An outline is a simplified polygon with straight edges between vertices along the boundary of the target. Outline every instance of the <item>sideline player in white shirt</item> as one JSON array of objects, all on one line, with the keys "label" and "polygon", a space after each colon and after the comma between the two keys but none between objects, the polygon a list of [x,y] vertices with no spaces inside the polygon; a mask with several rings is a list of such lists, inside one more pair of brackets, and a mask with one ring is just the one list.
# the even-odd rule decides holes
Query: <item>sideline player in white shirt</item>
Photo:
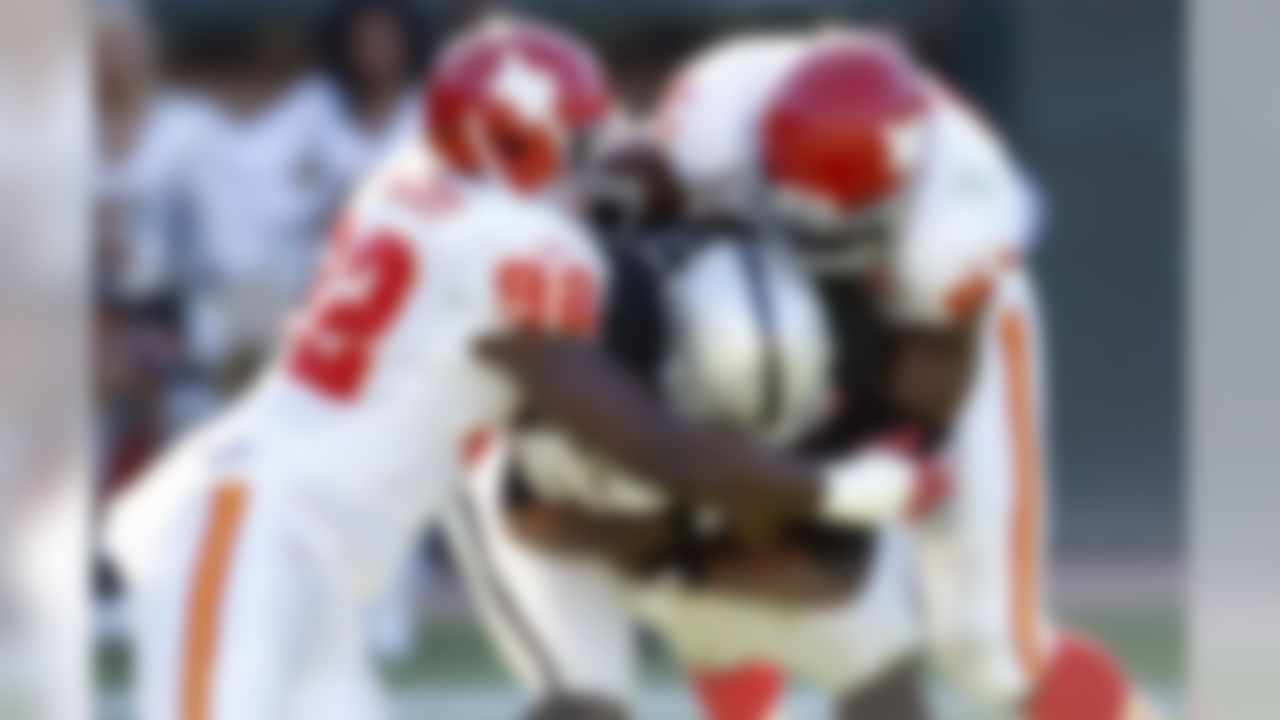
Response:
[{"label": "sideline player in white shirt", "polygon": [[221,385],[234,386],[243,381],[242,374],[270,351],[291,308],[300,300],[317,263],[324,229],[337,190],[324,171],[321,153],[324,141],[321,103],[303,86],[290,86],[264,104],[230,94],[211,103],[211,131],[188,169],[190,210],[200,275],[189,320],[192,345],[200,362],[218,376]]},{"label": "sideline player in white shirt", "polygon": [[96,86],[99,122],[94,200],[99,232],[110,247],[107,251],[116,291],[131,300],[149,300],[178,289],[179,278],[175,277],[176,225],[184,200],[188,173],[201,145],[210,139],[212,127],[210,109],[198,100],[162,90],[156,81],[153,42],[146,20],[130,2],[103,3],[95,17]]},{"label": "sideline player in white shirt", "polygon": [[358,181],[423,128],[419,87],[428,48],[429,26],[414,2],[403,0],[347,0],[334,4],[320,26],[316,39],[321,67],[301,85],[316,107],[321,134],[318,150],[329,190],[339,194],[333,199],[336,205]]},{"label": "sideline player in white shirt", "polygon": [[515,22],[487,26],[456,41],[437,68],[428,90],[431,151],[411,148],[359,191],[334,232],[328,259],[296,327],[264,375],[232,409],[180,443],[111,508],[105,539],[131,586],[138,657],[137,710],[145,720],[228,720],[381,717],[382,700],[363,650],[360,612],[462,476],[465,458],[511,419],[521,394],[476,352],[482,337],[526,334],[574,346],[594,331],[597,297],[607,282],[593,243],[555,198],[571,172],[569,150],[610,111],[609,89],[596,59],[579,42],[539,25]]},{"label": "sideline player in white shirt", "polygon": [[[954,477],[955,496],[946,512],[918,529],[917,538],[931,648],[958,685],[984,704],[1034,720],[1126,720],[1149,716],[1129,680],[1103,649],[1055,626],[1046,601],[1043,563],[1047,499],[1040,321],[1025,258],[1037,228],[1033,194],[1003,144],[959,98],[921,69],[888,37],[873,33],[842,33],[754,38],[728,43],[695,60],[673,84],[655,127],[698,214],[746,216],[784,229],[827,295],[866,295],[903,340],[887,385],[896,402],[929,422]],[[872,494],[834,473],[822,503],[827,516],[865,524],[894,518],[906,491]]]}]

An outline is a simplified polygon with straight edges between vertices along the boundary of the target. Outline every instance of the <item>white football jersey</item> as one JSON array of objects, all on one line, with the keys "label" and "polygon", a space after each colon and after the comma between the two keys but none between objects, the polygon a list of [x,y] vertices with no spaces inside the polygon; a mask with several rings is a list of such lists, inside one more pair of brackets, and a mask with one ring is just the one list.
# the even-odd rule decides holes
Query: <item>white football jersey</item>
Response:
[{"label": "white football jersey", "polygon": [[415,522],[459,473],[469,439],[506,421],[517,400],[503,375],[477,358],[475,342],[531,312],[558,330],[591,332],[593,320],[604,281],[604,265],[586,231],[566,213],[511,195],[506,189],[448,181],[421,152],[397,159],[357,195],[340,228],[310,301],[295,320],[285,350],[250,402],[260,404],[272,438],[300,444],[310,483],[324,483],[356,502],[372,502],[386,519],[404,515]]},{"label": "white football jersey", "polygon": [[[1037,201],[1033,189],[999,137],[939,80],[929,81],[930,112],[925,129],[923,163],[910,191],[907,216],[895,241],[885,300],[891,316],[904,322],[932,324],[949,322],[978,302],[998,271],[1017,259],[1033,238],[1037,224]],[[715,47],[693,59],[670,87],[657,116],[655,131],[695,209],[753,215],[762,204],[761,141],[758,129],[771,97],[823,36],[793,34],[739,38]]]},{"label": "white football jersey", "polygon": [[691,59],[666,90],[657,114],[654,130],[697,213],[749,212],[759,196],[759,138],[756,130],[770,98],[788,74],[804,57],[809,43],[799,34],[767,34],[738,38],[716,45]]},{"label": "white football jersey", "polygon": [[887,300],[890,317],[913,324],[939,325],[961,319],[981,306],[1000,273],[1017,265],[1036,237],[1039,223],[1039,202],[1032,185],[1003,142],[965,102],[936,80],[930,87],[930,107],[923,164],[911,187],[905,222],[894,241]]},{"label": "white football jersey", "polygon": [[[287,339],[260,380],[235,406],[184,446],[210,474],[283,493],[305,513],[326,525],[348,556],[377,582],[437,511],[468,460],[512,415],[519,398],[505,377],[477,356],[476,341],[518,321],[568,333],[593,333],[598,298],[604,294],[604,265],[590,237],[568,213],[512,194],[504,188],[465,183],[444,174],[417,148],[399,155],[360,190],[339,223],[309,298],[292,322]],[[157,513],[200,481],[174,479],[163,467],[176,465],[171,456],[138,483],[137,494],[172,497],[138,516]],[[165,520],[134,517],[143,524]]]}]

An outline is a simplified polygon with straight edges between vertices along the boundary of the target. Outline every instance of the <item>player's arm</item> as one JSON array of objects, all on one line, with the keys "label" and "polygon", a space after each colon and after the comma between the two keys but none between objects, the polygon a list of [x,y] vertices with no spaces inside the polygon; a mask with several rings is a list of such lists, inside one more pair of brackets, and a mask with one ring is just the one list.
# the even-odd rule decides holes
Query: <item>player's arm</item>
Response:
[{"label": "player's arm", "polygon": [[[940,214],[935,223],[909,238],[894,269],[893,292],[884,308],[897,331],[885,392],[887,401],[895,412],[927,430],[947,452],[954,448],[954,426],[981,389],[982,339],[998,287],[1019,267],[1013,246],[990,240],[1001,235],[991,232],[983,214],[965,211]],[[839,472],[836,466],[856,467],[872,457],[876,448],[856,450],[827,468],[827,475],[841,478],[832,482],[826,518],[858,524],[927,514],[950,493],[950,481],[956,470],[955,458],[948,458],[944,473],[938,462],[926,461],[932,469],[914,482],[899,476],[868,483],[864,477]]]},{"label": "player's arm", "polygon": [[[822,466],[768,448],[732,430],[687,419],[667,409],[627,372],[594,346],[539,332],[511,331],[482,340],[480,349],[485,358],[503,368],[521,391],[526,402],[581,443],[590,446],[641,480],[680,497],[721,508],[737,519],[759,519],[763,522],[781,518],[846,516],[853,507],[859,522],[874,522],[877,517],[906,514],[916,503],[922,466],[911,456],[888,447]],[[897,495],[881,493],[850,492],[850,488],[875,488],[884,485],[908,490]]]},{"label": "player's arm", "polygon": [[932,328],[912,328],[901,331],[897,345],[897,353],[890,371],[888,394],[889,400],[897,410],[931,428],[944,429],[952,422],[972,386],[974,370],[977,363],[978,331],[979,323],[969,320],[948,326]]},{"label": "player's arm", "polygon": [[990,294],[967,321],[947,328],[918,332],[909,351],[898,360],[894,390],[898,403],[911,404],[920,415],[930,414],[932,422],[944,430],[942,442],[949,474],[958,486],[976,481],[989,482],[1005,476],[1012,485],[1020,477],[1034,477],[1042,460],[1040,429],[1042,419],[1040,351],[1033,284],[1027,269],[1015,266],[994,279]]},{"label": "player's arm", "polygon": [[571,503],[538,500],[507,509],[506,520],[516,536],[529,545],[553,553],[572,556],[586,556],[601,559],[626,572],[641,573],[675,541],[672,522],[663,514],[643,515],[593,512]]},{"label": "player's arm", "polygon": [[600,453],[643,481],[679,496],[721,507],[734,514],[786,517],[808,516],[821,504],[822,478],[813,465],[754,443],[739,433],[687,419],[667,409],[628,372],[595,346],[544,333],[515,330],[485,339],[479,348],[484,357],[502,368],[518,387],[527,403],[578,441]]},{"label": "player's arm", "polygon": [[[911,419],[913,426],[944,440],[975,390],[983,319],[987,316],[990,299],[985,293],[969,297],[963,314],[950,314],[942,301],[931,297],[932,303],[917,299],[917,304],[935,310],[912,318],[899,318],[894,339],[894,351],[887,378],[886,399],[896,415]],[[881,462],[878,458],[885,448],[873,445],[854,449],[828,462],[826,473],[830,483],[829,500],[824,509],[826,520],[857,525],[870,525],[928,514],[950,494],[951,469],[944,472],[929,446],[919,448],[922,473],[910,476],[899,471],[871,472],[867,470]]]},{"label": "player's arm", "polygon": [[700,588],[768,601],[796,604],[819,604],[839,601],[857,590],[865,571],[862,564],[835,572],[805,548],[783,542],[764,545],[711,543],[712,548],[700,543],[690,532],[681,532],[679,519],[667,514],[635,515],[594,512],[568,503],[536,502],[509,510],[506,518],[516,535],[527,544],[547,552],[602,560],[624,573],[645,577],[668,570]]},{"label": "player's arm", "polygon": [[[972,389],[978,335],[976,322],[965,322],[939,327],[918,327],[902,330],[895,344],[896,350],[888,378],[887,399],[897,414],[912,419],[912,431],[855,449],[827,461],[823,472],[828,486],[820,517],[829,522],[853,526],[866,526],[919,518],[929,514],[951,494],[951,473],[942,466],[933,447],[921,443],[920,430],[928,430],[930,435],[945,436]],[[914,463],[905,463],[903,457],[911,452],[917,455]]]}]

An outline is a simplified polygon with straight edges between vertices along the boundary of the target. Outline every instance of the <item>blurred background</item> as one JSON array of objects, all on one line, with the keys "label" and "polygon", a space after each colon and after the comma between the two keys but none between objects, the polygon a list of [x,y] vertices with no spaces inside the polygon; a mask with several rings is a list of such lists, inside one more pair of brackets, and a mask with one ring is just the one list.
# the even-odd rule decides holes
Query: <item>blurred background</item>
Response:
[{"label": "blurred background", "polygon": [[[1165,696],[1177,696],[1182,658],[1180,575],[1183,547],[1181,144],[1181,9],[1175,0],[652,0],[643,2],[533,0],[500,5],[565,24],[588,36],[607,57],[629,102],[646,108],[673,66],[709,40],[747,28],[801,27],[848,19],[896,25],[924,58],[971,96],[1015,145],[1044,194],[1049,221],[1036,258],[1049,316],[1053,383],[1056,591],[1066,613],[1116,643],[1123,656]],[[305,286],[329,218],[361,174],[389,148],[418,134],[417,89],[430,58],[452,31],[496,4],[459,0],[97,0],[93,32],[97,154],[93,193],[96,464],[100,498],[116,490],[168,440],[227,401],[268,351],[289,308]],[[511,702],[507,687],[473,624],[440,543],[426,538],[419,564],[406,570],[403,586],[371,619],[371,638],[407,704],[442,717],[491,717],[475,704]],[[106,717],[124,717],[124,620],[110,568],[98,567],[99,680]],[[671,672],[656,661],[652,670],[666,687]]]}]

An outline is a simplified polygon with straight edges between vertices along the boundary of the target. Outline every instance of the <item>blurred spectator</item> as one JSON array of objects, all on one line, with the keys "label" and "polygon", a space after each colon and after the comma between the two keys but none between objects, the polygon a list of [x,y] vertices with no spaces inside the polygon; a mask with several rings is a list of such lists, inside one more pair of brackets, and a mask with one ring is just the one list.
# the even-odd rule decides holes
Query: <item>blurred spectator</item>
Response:
[{"label": "blurred spectator", "polygon": [[188,318],[190,338],[197,360],[216,378],[219,389],[228,394],[242,385],[279,337],[286,316],[309,279],[336,182],[326,171],[321,152],[325,113],[312,92],[294,77],[292,47],[285,38],[263,35],[232,65],[217,68],[210,87],[210,136],[190,167],[189,206],[193,237],[192,312]]},{"label": "blurred spectator", "polygon": [[95,197],[98,381],[103,472],[117,481],[135,471],[167,437],[244,384],[280,336],[287,316],[308,282],[327,223],[343,196],[366,170],[396,144],[418,133],[417,86],[429,43],[425,24],[411,3],[400,0],[341,0],[319,29],[316,43],[320,62],[313,70],[300,35],[259,32],[234,60],[209,66],[201,96],[164,89],[148,19],[132,0],[108,0],[97,7],[95,44],[98,162]]},{"label": "blurred spectator", "polygon": [[207,138],[207,124],[193,102],[158,91],[152,41],[143,17],[122,0],[104,6],[97,22],[95,45],[96,96],[98,115],[98,163],[96,221],[101,290],[122,299],[139,302],[157,301],[173,293],[176,283],[176,258],[180,250],[175,244],[182,177],[201,142]]},{"label": "blurred spectator", "polygon": [[188,403],[181,400],[202,397],[184,344],[183,240],[182,219],[184,179],[210,128],[195,102],[158,91],[152,39],[144,17],[127,1],[100,4],[95,27],[95,94],[98,121],[97,163],[93,214],[96,262],[98,395],[101,417],[102,468],[109,482],[119,481],[163,441],[167,429],[192,418],[206,402]]},{"label": "blurred spectator", "polygon": [[236,66],[221,68],[214,86],[216,131],[194,173],[194,210],[203,277],[191,329],[198,358],[217,375],[220,387],[231,393],[252,374],[283,329],[283,322],[309,280],[328,221],[356,179],[391,146],[417,131],[416,85],[426,46],[425,27],[409,4],[395,0],[343,0],[320,32],[321,68],[315,73],[292,73],[300,51],[283,36],[262,35]]},{"label": "blurred spectator", "polygon": [[315,80],[315,92],[320,93],[329,120],[323,148],[330,170],[349,186],[391,149],[419,132],[419,83],[429,44],[426,23],[409,0],[342,0],[323,24],[320,35],[321,76]]}]

